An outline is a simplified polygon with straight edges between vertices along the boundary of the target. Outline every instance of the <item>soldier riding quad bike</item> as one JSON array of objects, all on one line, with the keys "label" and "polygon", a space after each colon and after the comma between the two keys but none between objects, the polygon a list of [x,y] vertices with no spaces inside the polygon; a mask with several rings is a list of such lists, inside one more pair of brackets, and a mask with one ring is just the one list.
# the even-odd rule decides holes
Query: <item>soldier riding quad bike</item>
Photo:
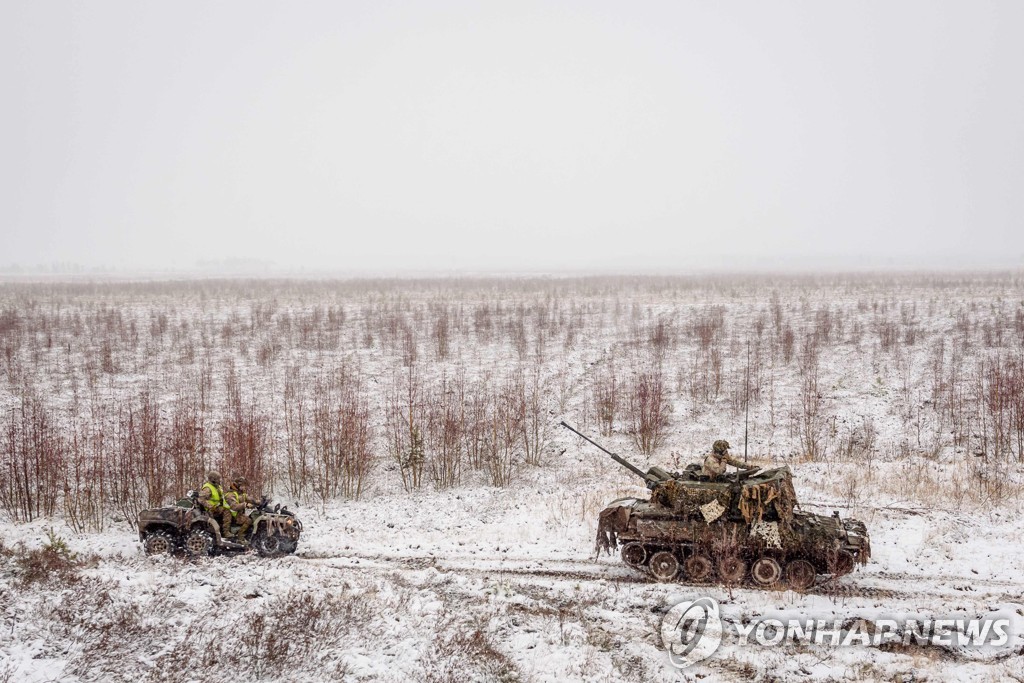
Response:
[{"label": "soldier riding quad bike", "polygon": [[842,576],[870,559],[870,539],[863,521],[840,518],[837,511],[830,517],[799,511],[788,466],[756,472],[751,470],[715,478],[702,476],[700,464],[691,464],[682,473],[671,473],[654,466],[646,473],[562,422],[561,424],[607,453],[617,462],[644,479],[651,492],[649,499],[624,498],[614,501],[599,514],[597,551],[618,549],[625,564],[660,581],[681,580],[695,584],[716,580],[730,585],[749,581],[759,588],[807,590],[813,586],[818,575]]},{"label": "soldier riding quad bike", "polygon": [[294,513],[279,504],[271,508],[269,498],[264,497],[250,515],[252,522],[249,546],[222,538],[218,522],[209,515],[197,503],[197,492],[191,490],[188,495],[169,506],[144,510],[139,514],[139,537],[148,555],[181,552],[194,557],[219,553],[242,552],[253,548],[263,557],[274,557],[295,552],[303,526]]}]

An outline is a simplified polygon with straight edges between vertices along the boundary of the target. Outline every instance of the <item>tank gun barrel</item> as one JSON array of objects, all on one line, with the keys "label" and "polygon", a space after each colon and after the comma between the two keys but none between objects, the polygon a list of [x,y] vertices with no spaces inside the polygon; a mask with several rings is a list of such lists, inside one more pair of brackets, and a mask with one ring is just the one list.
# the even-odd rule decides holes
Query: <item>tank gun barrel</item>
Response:
[{"label": "tank gun barrel", "polygon": [[668,474],[659,468],[653,467],[646,473],[619,455],[609,450],[580,432],[562,420],[559,424],[598,448],[610,456],[613,460],[629,470],[644,480],[649,488],[671,477]]}]

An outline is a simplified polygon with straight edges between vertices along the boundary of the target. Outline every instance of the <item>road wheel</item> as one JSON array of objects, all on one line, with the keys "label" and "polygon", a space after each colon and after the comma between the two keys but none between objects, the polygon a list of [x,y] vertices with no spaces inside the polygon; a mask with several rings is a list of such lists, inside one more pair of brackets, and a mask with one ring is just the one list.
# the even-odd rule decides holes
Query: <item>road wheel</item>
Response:
[{"label": "road wheel", "polygon": [[789,562],[786,566],[785,573],[786,581],[792,589],[800,591],[807,590],[813,586],[816,578],[816,570],[810,562],[798,559]]},{"label": "road wheel", "polygon": [[147,555],[154,555],[169,554],[173,552],[174,546],[174,539],[169,533],[162,531],[156,531],[147,535],[144,541],[144,548]]},{"label": "road wheel", "polygon": [[650,572],[658,581],[665,582],[673,581],[677,576],[679,572],[679,561],[673,553],[666,551],[661,551],[654,554],[651,558],[649,565]]},{"label": "road wheel", "polygon": [[265,529],[261,529],[252,537],[252,546],[257,550],[258,554],[264,557],[276,557],[284,554],[279,537],[275,534],[268,534]]},{"label": "road wheel", "polygon": [[839,550],[835,555],[832,565],[834,566],[834,576],[838,577],[852,572],[855,566],[855,558],[851,553],[845,550]]},{"label": "road wheel", "polygon": [[718,574],[721,581],[727,584],[737,584],[742,582],[746,575],[747,566],[743,560],[737,557],[727,557],[720,560],[718,564]]},{"label": "road wheel", "polygon": [[767,557],[762,557],[753,564],[751,570],[751,577],[756,585],[767,588],[775,586],[779,582],[782,577],[783,571],[780,565],[775,559]]},{"label": "road wheel", "polygon": [[625,544],[621,551],[621,559],[628,565],[637,568],[641,567],[647,559],[647,552],[643,545],[635,542]]},{"label": "road wheel", "polygon": [[193,528],[187,535],[183,544],[186,552],[192,557],[207,556],[211,554],[213,545],[213,539],[212,535],[208,530],[200,528]]},{"label": "road wheel", "polygon": [[688,556],[684,561],[684,569],[687,580],[694,583],[701,583],[707,581],[711,576],[713,572],[713,564],[710,558],[701,552]]}]

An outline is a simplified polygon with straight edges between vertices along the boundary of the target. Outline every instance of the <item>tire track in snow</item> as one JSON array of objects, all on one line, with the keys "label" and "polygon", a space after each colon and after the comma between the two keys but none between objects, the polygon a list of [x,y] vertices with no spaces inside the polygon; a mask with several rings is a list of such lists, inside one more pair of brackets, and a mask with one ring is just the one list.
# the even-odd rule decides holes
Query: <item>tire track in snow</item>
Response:
[{"label": "tire track in snow", "polygon": [[[399,570],[418,571],[433,569],[440,572],[479,576],[537,578],[578,581],[599,581],[612,583],[681,586],[710,586],[715,584],[662,584],[623,566],[611,566],[592,561],[546,560],[514,558],[441,557],[430,555],[400,555],[352,553],[324,554],[305,553],[297,556],[301,559],[324,564],[336,569],[391,571]],[[864,598],[869,599],[911,599],[916,596],[926,597],[932,594],[921,590],[905,590],[901,587],[871,586],[824,581],[806,593],[814,595]],[[751,586],[742,586],[736,590],[762,590]]]}]

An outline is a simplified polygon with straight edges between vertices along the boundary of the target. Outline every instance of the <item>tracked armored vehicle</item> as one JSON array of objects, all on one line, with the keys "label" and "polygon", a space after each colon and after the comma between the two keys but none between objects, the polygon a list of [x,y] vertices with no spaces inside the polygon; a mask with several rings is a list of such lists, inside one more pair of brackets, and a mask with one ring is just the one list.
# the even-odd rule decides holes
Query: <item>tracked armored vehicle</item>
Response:
[{"label": "tracked armored vehicle", "polygon": [[303,526],[294,513],[279,504],[273,507],[265,496],[249,514],[252,520],[250,543],[246,545],[223,538],[218,522],[207,514],[197,502],[197,493],[193,491],[172,505],[144,510],[139,515],[139,536],[147,555],[183,553],[192,557],[246,551],[254,548],[261,556],[272,557],[295,552]]},{"label": "tracked armored vehicle", "polygon": [[748,582],[758,587],[806,590],[812,587],[821,575],[834,578],[848,573],[870,559],[870,541],[865,525],[858,520],[819,515],[799,510],[789,468],[785,467],[721,476],[713,480],[700,474],[700,465],[692,464],[679,474],[654,467],[645,472],[576,431],[563,421],[563,425],[610,455],[613,459],[644,480],[651,492],[649,499],[627,498],[614,501],[599,514],[597,549],[610,552],[618,549],[625,564],[659,581],[712,582],[736,585]]}]

